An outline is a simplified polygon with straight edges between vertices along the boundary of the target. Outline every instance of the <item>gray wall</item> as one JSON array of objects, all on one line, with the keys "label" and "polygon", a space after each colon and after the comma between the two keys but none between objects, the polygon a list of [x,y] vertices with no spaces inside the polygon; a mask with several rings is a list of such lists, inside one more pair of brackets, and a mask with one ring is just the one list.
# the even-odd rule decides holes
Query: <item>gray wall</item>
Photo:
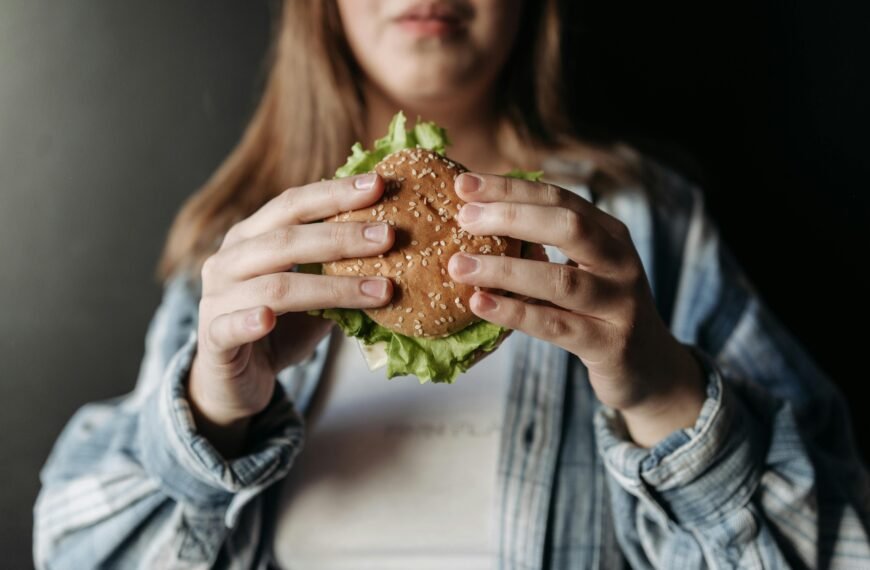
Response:
[{"label": "gray wall", "polygon": [[168,227],[181,201],[206,178],[232,146],[254,104],[270,27],[266,2],[148,2],[4,0],[0,3],[0,458],[0,550],[4,569],[30,567],[31,508],[38,488],[37,473],[59,431],[76,408],[86,402],[122,394],[133,386],[141,357],[145,329],[161,292],[151,275]]}]

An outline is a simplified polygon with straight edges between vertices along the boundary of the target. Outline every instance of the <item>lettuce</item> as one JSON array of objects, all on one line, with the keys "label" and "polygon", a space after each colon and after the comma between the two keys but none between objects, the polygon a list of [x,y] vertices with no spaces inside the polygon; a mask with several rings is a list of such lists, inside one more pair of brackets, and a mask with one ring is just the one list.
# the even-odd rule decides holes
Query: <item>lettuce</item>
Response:
[{"label": "lettuce", "polygon": [[[478,351],[489,352],[496,347],[499,339],[507,329],[485,321],[478,321],[447,337],[435,338],[410,337],[393,332],[375,322],[361,310],[336,308],[310,312],[336,322],[346,335],[357,338],[369,345],[379,342],[387,342],[387,378],[403,375],[416,375],[422,384],[428,381],[452,383],[458,375],[469,368]],[[345,164],[336,171],[335,178],[342,178],[369,172],[386,156],[402,149],[419,147],[442,154],[450,143],[444,129],[431,122],[417,122],[410,130],[406,130],[406,117],[400,112],[393,117],[386,136],[376,141],[373,150],[365,150],[360,142],[355,143]],[[536,181],[543,173],[512,170],[506,176]],[[320,273],[320,268],[306,267],[304,271]]]}]

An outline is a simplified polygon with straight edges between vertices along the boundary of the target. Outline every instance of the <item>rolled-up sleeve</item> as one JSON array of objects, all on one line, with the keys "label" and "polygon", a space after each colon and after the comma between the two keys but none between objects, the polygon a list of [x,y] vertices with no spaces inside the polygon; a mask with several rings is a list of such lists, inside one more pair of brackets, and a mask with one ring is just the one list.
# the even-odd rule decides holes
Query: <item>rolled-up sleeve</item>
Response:
[{"label": "rolled-up sleeve", "polygon": [[600,407],[594,421],[598,448],[607,472],[617,538],[633,568],[869,568],[870,560],[870,494],[867,473],[854,444],[847,406],[837,388],[770,312],[719,241],[716,230],[704,214],[700,194],[693,191],[693,208],[685,243],[679,244],[681,276],[675,299],[672,326],[675,336],[695,353],[706,373],[706,398],[694,427],[676,431],[649,450],[633,444],[618,413]]},{"label": "rolled-up sleeve", "polygon": [[[186,394],[186,381],[196,349],[197,294],[185,281],[179,278],[167,283],[162,302],[150,324],[146,338],[146,348],[135,390],[127,396],[85,405],[72,418],[57,441],[41,474],[42,486],[34,511],[34,555],[37,567],[66,568],[118,567],[141,568],[211,567],[252,567],[261,552],[262,491],[287,473],[302,444],[302,421],[278,380],[270,403],[250,424],[246,454],[227,461],[196,430]],[[311,359],[299,367],[319,364]]]}]

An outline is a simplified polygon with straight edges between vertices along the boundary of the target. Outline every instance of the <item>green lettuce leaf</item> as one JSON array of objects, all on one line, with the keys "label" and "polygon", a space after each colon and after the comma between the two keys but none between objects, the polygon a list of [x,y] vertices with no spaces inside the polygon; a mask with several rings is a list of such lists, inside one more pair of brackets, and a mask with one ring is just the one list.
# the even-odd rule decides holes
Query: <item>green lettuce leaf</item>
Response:
[{"label": "green lettuce leaf", "polygon": [[443,155],[447,146],[450,144],[444,129],[431,122],[418,122],[410,131],[406,130],[406,118],[403,113],[399,111],[392,119],[386,136],[375,141],[373,150],[365,150],[361,143],[357,142],[352,146],[351,153],[345,164],[336,171],[335,178],[341,178],[366,173],[372,171],[377,163],[390,154],[397,151],[409,148],[422,148],[436,152]]},{"label": "green lettuce leaf", "polygon": [[[346,335],[357,338],[367,345],[383,342],[387,343],[387,376],[416,375],[422,384],[428,381],[452,383],[458,375],[467,370],[479,351],[489,352],[497,346],[498,340],[507,329],[485,321],[478,321],[447,337],[437,339],[405,336],[391,331],[372,320],[362,310],[337,308],[310,312],[336,322]],[[373,150],[365,150],[360,142],[355,143],[345,164],[336,171],[335,178],[341,178],[370,172],[386,156],[402,149],[419,147],[442,154],[450,143],[445,130],[434,123],[418,121],[409,131],[404,113],[400,112],[392,118],[386,137],[376,140]],[[513,170],[505,175],[537,182],[543,173]],[[322,268],[306,263],[305,272],[321,273]]]},{"label": "green lettuce leaf", "polygon": [[514,169],[504,175],[504,176],[514,178],[526,180],[536,182],[540,180],[543,175],[543,171],[526,171],[518,169]]}]

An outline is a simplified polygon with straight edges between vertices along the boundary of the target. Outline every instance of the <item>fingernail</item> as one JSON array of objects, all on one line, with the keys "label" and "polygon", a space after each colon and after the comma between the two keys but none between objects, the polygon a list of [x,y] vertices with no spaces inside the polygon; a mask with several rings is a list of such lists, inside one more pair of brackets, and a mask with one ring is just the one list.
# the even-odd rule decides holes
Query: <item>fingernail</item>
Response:
[{"label": "fingernail", "polygon": [[483,213],[483,207],[476,204],[466,204],[459,210],[459,222],[474,222],[481,218]]},{"label": "fingernail", "polygon": [[387,224],[372,224],[364,227],[363,233],[365,238],[370,241],[380,243],[386,240],[387,234]]},{"label": "fingernail", "polygon": [[473,273],[479,269],[479,260],[466,254],[459,253],[452,256],[449,262],[449,266],[450,272],[461,275],[465,275]]},{"label": "fingernail", "polygon": [[457,190],[467,194],[473,193],[479,191],[483,186],[484,182],[482,178],[473,174],[467,173],[463,173],[457,178],[456,185]]},{"label": "fingernail", "polygon": [[373,173],[361,175],[354,180],[354,187],[359,190],[370,190],[374,185],[377,178],[377,175]]},{"label": "fingernail", "polygon": [[387,292],[387,283],[385,279],[371,279],[362,281],[360,288],[365,295],[378,298],[383,298]]},{"label": "fingernail", "polygon": [[260,320],[260,309],[258,308],[249,313],[245,318],[245,325],[251,329],[259,329],[261,325]]},{"label": "fingernail", "polygon": [[482,312],[486,312],[494,310],[498,308],[498,304],[496,300],[492,297],[484,293],[476,293],[475,296],[474,306],[477,310]]}]

